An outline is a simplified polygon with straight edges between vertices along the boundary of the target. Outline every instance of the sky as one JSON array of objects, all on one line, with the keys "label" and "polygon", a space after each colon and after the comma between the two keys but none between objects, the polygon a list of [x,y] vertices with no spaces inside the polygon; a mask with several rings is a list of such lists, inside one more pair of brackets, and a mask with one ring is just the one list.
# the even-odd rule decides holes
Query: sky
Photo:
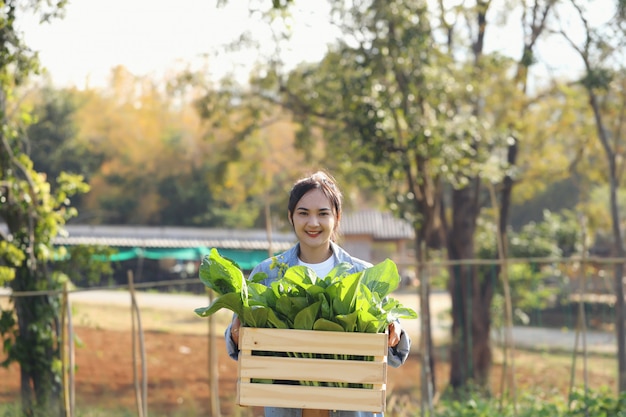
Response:
[{"label": "sky", "polygon": [[[216,79],[231,71],[241,81],[245,81],[256,56],[248,54],[228,55],[224,53],[223,45],[236,39],[247,28],[266,45],[270,45],[268,24],[260,18],[249,15],[247,0],[230,0],[228,7],[218,8],[215,0],[94,0],[70,0],[66,8],[66,16],[41,25],[33,17],[20,19],[18,23],[29,46],[39,52],[42,64],[48,70],[55,86],[105,86],[112,68],[121,64],[136,76],[150,75],[158,79],[168,71],[179,69],[187,65],[198,66],[205,62],[202,57],[210,52],[219,54],[210,58],[209,69]],[[293,38],[282,56],[289,67],[303,61],[316,61],[322,58],[336,34],[328,21],[328,2],[317,0],[295,1],[291,9],[293,16]],[[515,58],[521,50],[519,25],[514,18],[500,32],[487,38],[486,51],[496,50]],[[568,55],[562,43],[544,47],[542,53],[568,70],[574,66],[572,53]]]},{"label": "sky", "polygon": [[[267,37],[269,32],[267,25],[260,17],[249,17],[248,1],[234,0],[226,7],[218,8],[215,0],[112,0],[69,0],[64,18],[39,25],[34,17],[22,18],[18,23],[28,45],[39,53],[41,62],[51,75],[55,85],[82,87],[88,79],[90,86],[104,86],[113,67],[123,64],[132,74],[158,76],[170,69],[175,69],[189,63],[201,63],[203,55],[213,51],[220,51],[221,46],[237,38],[245,28],[250,30],[261,38]],[[313,2],[309,2],[308,9],[301,6],[294,8],[294,23],[298,29],[294,34],[294,40],[283,56],[291,65],[306,60],[319,60],[324,54],[332,30],[325,18],[327,10],[317,7],[310,7]],[[247,74],[254,57],[241,55],[228,58],[223,53],[209,66],[216,78],[237,67],[236,75]]]}]

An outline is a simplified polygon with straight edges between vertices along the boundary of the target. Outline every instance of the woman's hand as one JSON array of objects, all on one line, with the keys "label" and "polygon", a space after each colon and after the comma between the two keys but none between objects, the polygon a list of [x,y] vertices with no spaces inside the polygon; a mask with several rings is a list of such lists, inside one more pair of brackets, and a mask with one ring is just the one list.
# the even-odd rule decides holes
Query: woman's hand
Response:
[{"label": "woman's hand", "polygon": [[400,324],[396,322],[393,322],[389,324],[388,329],[388,345],[391,347],[396,347],[399,342],[401,337],[401,333],[402,329]]},{"label": "woman's hand", "polygon": [[239,333],[241,325],[240,319],[237,317],[235,317],[232,322],[230,330],[230,337],[237,347],[238,346],[239,338]]}]

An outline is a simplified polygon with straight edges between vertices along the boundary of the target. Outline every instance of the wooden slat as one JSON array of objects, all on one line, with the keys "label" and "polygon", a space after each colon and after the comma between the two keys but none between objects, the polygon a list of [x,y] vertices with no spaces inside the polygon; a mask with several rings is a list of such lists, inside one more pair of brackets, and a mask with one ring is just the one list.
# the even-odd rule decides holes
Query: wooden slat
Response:
[{"label": "wooden slat", "polygon": [[240,333],[240,349],[246,349],[287,352],[322,353],[328,354],[339,353],[352,355],[375,356],[387,356],[387,334],[355,333],[299,330],[291,329],[268,329],[243,327]]},{"label": "wooden slat", "polygon": [[[385,406],[387,367],[387,334],[348,333],[286,329],[246,328],[241,329],[239,337],[239,378],[237,386],[237,403],[244,406],[280,407],[327,410],[369,411],[379,413],[384,412]],[[283,380],[325,382],[358,383],[371,384],[372,388],[347,388],[259,383],[256,380]],[[309,354],[322,354],[373,357],[373,361],[350,358],[345,360],[318,359],[294,357],[294,352]],[[263,351],[288,353],[287,357],[258,354]]]},{"label": "wooden slat", "polygon": [[347,388],[316,387],[288,385],[256,384],[240,383],[238,384],[239,404],[243,406],[255,406],[274,407],[320,409],[355,411],[363,411],[381,413],[385,411],[385,389],[374,390]]},{"label": "wooden slat", "polygon": [[245,355],[241,357],[240,378],[278,379],[300,381],[319,381],[376,384],[386,383],[386,364],[366,361],[317,359],[261,356],[249,356]]}]

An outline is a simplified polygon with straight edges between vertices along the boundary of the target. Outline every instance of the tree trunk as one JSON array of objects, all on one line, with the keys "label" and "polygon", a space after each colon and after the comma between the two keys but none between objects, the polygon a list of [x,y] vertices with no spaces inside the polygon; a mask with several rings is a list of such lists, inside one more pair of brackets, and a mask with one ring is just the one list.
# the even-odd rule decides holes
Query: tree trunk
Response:
[{"label": "tree trunk", "polygon": [[432,325],[430,301],[430,291],[429,278],[423,269],[426,261],[425,250],[425,241],[422,237],[419,230],[416,229],[416,246],[415,250],[417,262],[418,277],[420,284],[420,290],[421,340],[420,346],[422,349],[422,377],[421,381],[422,391],[422,416],[425,411],[425,406],[428,406],[429,413],[433,410],[433,398],[436,391],[436,380],[434,351],[432,335]]},{"label": "tree trunk", "polygon": [[[61,387],[60,379],[54,370],[56,361],[60,359],[58,340],[58,328],[55,319],[56,313],[48,295],[38,295],[27,297],[15,297],[14,302],[18,325],[18,333],[15,347],[17,354],[17,360],[20,365],[22,406],[24,415],[37,415],[37,411],[45,411],[46,416],[62,416]],[[34,272],[24,266],[17,271],[17,276],[12,282],[12,290],[16,292],[33,290],[38,287],[32,284],[37,280],[30,275]]]},{"label": "tree trunk", "polygon": [[[615,306],[615,327],[617,343],[618,361],[618,386],[619,392],[626,392],[626,327],[625,320],[626,320],[624,300],[624,264],[620,262],[615,264],[614,273],[614,280],[616,301]],[[623,259],[625,255],[619,218],[619,213],[617,193],[617,183],[614,168],[611,169],[610,190],[610,196],[611,212],[613,228],[615,255],[618,259]]]},{"label": "tree trunk", "polygon": [[[594,115],[598,137],[607,157],[609,173],[610,207],[613,236],[613,255],[623,261],[625,255],[620,220],[620,214],[617,195],[619,187],[616,151],[612,148],[602,115],[598,98],[592,88],[588,88],[589,102]],[[626,392],[626,316],[624,298],[624,266],[623,262],[617,262],[614,269],[614,283],[616,300],[615,309],[615,329],[617,341],[618,371],[618,386],[619,392]],[[587,66],[587,73],[592,72]]]},{"label": "tree trunk", "polygon": [[478,275],[476,266],[453,262],[474,259],[474,245],[473,240],[478,210],[477,200],[478,182],[471,187],[453,191],[452,206],[453,213],[452,224],[448,241],[448,257],[453,264],[450,268],[450,278],[448,287],[452,302],[452,336],[450,352],[450,386],[456,390],[472,382],[483,388],[488,389],[489,375],[492,363],[492,354],[490,342],[490,308],[493,295],[493,282],[489,279],[483,279]]}]

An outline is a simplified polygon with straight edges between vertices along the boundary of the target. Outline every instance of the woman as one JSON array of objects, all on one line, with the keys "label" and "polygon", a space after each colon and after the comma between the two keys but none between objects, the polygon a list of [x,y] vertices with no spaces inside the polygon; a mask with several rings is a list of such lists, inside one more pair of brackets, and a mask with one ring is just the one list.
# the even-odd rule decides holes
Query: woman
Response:
[{"label": "woman", "polygon": [[[339,263],[346,262],[354,266],[348,273],[359,272],[371,266],[368,262],[353,257],[335,243],[342,212],[342,195],[332,177],[323,172],[317,172],[312,175],[297,181],[291,190],[288,205],[288,217],[298,241],[294,247],[275,257],[266,259],[251,271],[250,278],[259,272],[267,273],[266,285],[277,279],[281,269],[273,266],[280,264],[288,266],[303,265],[315,271],[317,276],[324,277]],[[407,359],[410,349],[411,340],[398,322],[388,325],[388,364],[394,367],[402,365]],[[307,410],[265,407],[265,417],[372,417],[375,413],[365,412],[317,410]],[[228,353],[233,359],[237,359],[240,321],[236,316],[226,330],[225,335]]]}]

